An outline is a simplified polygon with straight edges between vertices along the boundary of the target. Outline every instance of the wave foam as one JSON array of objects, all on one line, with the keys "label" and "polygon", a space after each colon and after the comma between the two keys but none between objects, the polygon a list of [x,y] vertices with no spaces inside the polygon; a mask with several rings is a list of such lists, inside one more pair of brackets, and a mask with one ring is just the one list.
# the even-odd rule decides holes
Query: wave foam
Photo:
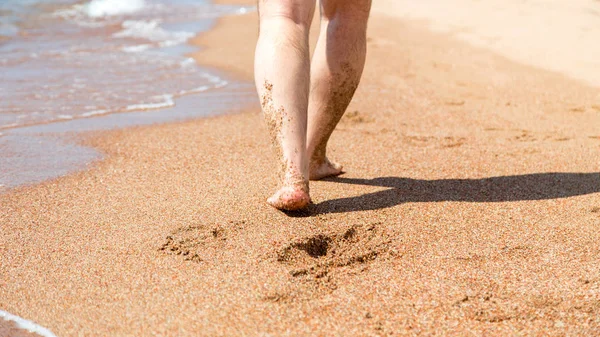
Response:
[{"label": "wave foam", "polygon": [[93,18],[97,18],[101,17],[119,15],[128,14],[139,11],[144,8],[146,4],[144,0],[94,0],[84,6],[84,13],[89,16]]},{"label": "wave foam", "polygon": [[[20,328],[39,335],[45,337],[56,337],[51,331],[30,321],[4,311],[0,310],[0,319],[3,319],[7,321],[12,321]],[[0,184],[0,187],[4,186]]]},{"label": "wave foam", "polygon": [[155,98],[162,98],[163,100],[162,102],[150,103],[145,103],[129,105],[126,107],[126,111],[147,110],[159,109],[164,108],[171,107],[175,106],[174,96],[169,94],[164,94]]},{"label": "wave foam", "polygon": [[185,43],[190,38],[194,36],[194,33],[184,31],[172,32],[166,30],[160,27],[160,22],[157,20],[143,21],[145,20],[127,20],[122,23],[123,30],[113,34],[113,37],[122,38],[128,38],[145,39],[150,41],[159,43],[160,47],[165,47]]}]

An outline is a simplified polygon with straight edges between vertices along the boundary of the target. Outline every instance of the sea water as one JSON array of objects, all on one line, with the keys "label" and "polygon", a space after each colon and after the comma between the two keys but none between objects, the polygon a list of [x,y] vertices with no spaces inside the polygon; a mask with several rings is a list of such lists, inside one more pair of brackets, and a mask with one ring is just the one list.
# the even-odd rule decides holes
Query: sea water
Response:
[{"label": "sea water", "polygon": [[248,7],[217,5],[201,0],[89,0],[85,1],[65,0],[1,0],[0,5],[0,189],[39,181],[64,174],[82,167],[100,155],[94,150],[75,145],[53,136],[63,132],[103,129],[181,120],[225,111],[232,105],[225,102],[250,100],[248,84],[228,80],[224,74],[200,66],[186,55],[195,50],[186,42],[199,32],[210,29],[217,18],[224,15],[243,13],[254,9]]},{"label": "sea water", "polygon": [[67,119],[91,117],[97,115],[175,106],[174,97],[221,87],[227,84],[225,80],[209,73],[184,56],[185,48],[174,48],[184,44],[199,31],[208,29],[219,15],[241,11],[245,8],[212,5],[204,1],[93,0],[87,3],[75,3],[69,0],[39,1],[8,0],[0,2],[2,16],[0,32],[8,37],[0,46],[0,130]]}]

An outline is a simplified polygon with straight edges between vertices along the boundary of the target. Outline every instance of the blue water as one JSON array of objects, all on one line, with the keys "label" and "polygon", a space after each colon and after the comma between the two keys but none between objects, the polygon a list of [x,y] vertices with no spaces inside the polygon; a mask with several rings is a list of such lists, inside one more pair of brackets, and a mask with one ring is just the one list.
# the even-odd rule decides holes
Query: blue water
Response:
[{"label": "blue water", "polygon": [[105,114],[172,106],[176,97],[227,85],[225,80],[211,75],[184,56],[190,48],[183,48],[190,37],[211,27],[216,17],[234,13],[244,9],[233,6],[216,6],[204,1],[95,0],[82,4],[70,0],[48,1],[18,1],[12,0],[1,4],[4,30],[9,38],[0,45],[0,130],[67,119],[82,118]]},{"label": "blue water", "polygon": [[0,83],[0,189],[42,181],[84,167],[91,161],[100,157],[95,150],[74,145],[57,136],[67,132],[103,129],[181,120],[220,113],[254,99],[250,83],[231,82],[226,75],[198,65],[185,55],[196,50],[186,42],[199,32],[210,29],[221,15],[233,15],[254,9],[245,7],[214,5],[208,1],[174,0],[93,0],[84,2],[69,0],[38,1],[4,0],[0,3]]}]

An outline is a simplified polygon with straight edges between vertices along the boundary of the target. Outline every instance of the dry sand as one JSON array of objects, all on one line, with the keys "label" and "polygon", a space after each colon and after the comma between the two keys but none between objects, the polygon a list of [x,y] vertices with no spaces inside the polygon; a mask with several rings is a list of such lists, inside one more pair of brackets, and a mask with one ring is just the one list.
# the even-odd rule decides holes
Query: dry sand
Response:
[{"label": "dry sand", "polygon": [[[90,170],[31,187],[20,188],[0,196],[0,308],[45,326],[59,336],[91,335],[106,336],[134,335],[223,336],[248,335],[482,335],[600,335],[600,179],[598,155],[600,148],[600,91],[557,74],[516,63],[443,34],[428,32],[423,24],[374,15],[369,32],[369,56],[362,84],[331,142],[331,156],[344,164],[348,173],[336,179],[311,184],[315,206],[302,216],[290,217],[269,207],[264,201],[276,187],[275,163],[257,104],[246,112],[184,123],[91,134],[83,140],[108,154]],[[222,68],[250,81],[256,29],[255,14],[226,18],[212,31],[195,42],[209,47],[195,56],[200,62]]]},{"label": "dry sand", "polygon": [[446,32],[457,38],[478,46],[482,46],[519,62],[556,71],[600,87],[600,4],[599,0],[485,0],[428,0],[424,1],[402,0],[378,0],[373,12],[384,15],[422,20],[433,30]]}]

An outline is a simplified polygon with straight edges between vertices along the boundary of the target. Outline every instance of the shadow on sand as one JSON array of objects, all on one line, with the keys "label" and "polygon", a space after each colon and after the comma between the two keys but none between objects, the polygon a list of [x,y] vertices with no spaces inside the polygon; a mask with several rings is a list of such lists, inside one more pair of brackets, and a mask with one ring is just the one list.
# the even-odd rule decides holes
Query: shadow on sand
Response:
[{"label": "shadow on sand", "polygon": [[538,173],[521,175],[493,177],[478,179],[452,179],[424,180],[396,177],[383,177],[372,179],[346,178],[338,177],[325,180],[340,183],[384,187],[388,189],[358,196],[329,200],[313,205],[306,211],[293,214],[287,213],[291,216],[310,216],[329,213],[340,213],[381,209],[390,207],[409,202],[435,202],[448,201],[471,202],[502,202],[557,199],[600,192],[600,173]]}]

